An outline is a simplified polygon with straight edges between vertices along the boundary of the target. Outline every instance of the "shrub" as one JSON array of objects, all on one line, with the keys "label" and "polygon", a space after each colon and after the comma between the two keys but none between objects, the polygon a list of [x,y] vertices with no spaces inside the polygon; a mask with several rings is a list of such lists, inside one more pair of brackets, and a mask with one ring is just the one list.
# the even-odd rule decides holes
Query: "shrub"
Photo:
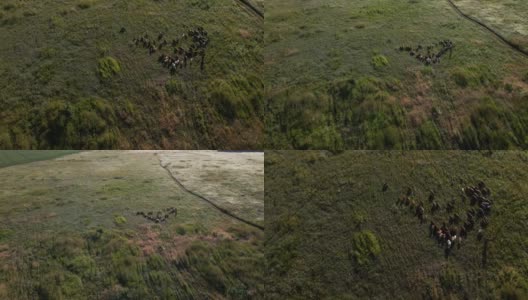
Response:
[{"label": "shrub", "polygon": [[352,237],[352,245],[351,254],[355,260],[358,265],[362,266],[368,264],[374,260],[381,252],[381,248],[377,239],[373,232],[367,230],[355,233]]},{"label": "shrub", "polygon": [[105,80],[110,78],[117,74],[121,71],[121,68],[119,63],[115,58],[108,56],[103,58],[99,59],[98,64],[98,74],[101,79]]},{"label": "shrub", "polygon": [[389,64],[389,62],[387,58],[385,56],[381,55],[376,55],[372,57],[371,63],[375,69],[379,69]]},{"label": "shrub", "polygon": [[488,66],[482,65],[475,65],[464,68],[460,67],[456,69],[452,72],[451,77],[455,83],[459,86],[463,88],[470,86],[484,86],[492,84],[496,81],[496,76],[491,70]]},{"label": "shrub", "polygon": [[6,11],[14,10],[17,7],[14,4],[10,3],[3,5],[3,9]]},{"label": "shrub", "polygon": [[102,99],[85,99],[75,103],[71,103],[61,100],[52,100],[35,109],[35,117],[33,118],[31,126],[34,133],[39,139],[41,148],[115,148],[118,142],[119,132],[117,125],[116,113],[110,103]]},{"label": "shrub", "polygon": [[417,144],[417,148],[421,150],[437,150],[442,148],[442,139],[439,131],[436,125],[433,121],[427,121],[421,125],[418,131],[416,138]]},{"label": "shrub", "polygon": [[180,235],[184,235],[186,234],[186,230],[185,227],[181,226],[178,226],[176,229],[176,233]]},{"label": "shrub", "polygon": [[96,265],[94,260],[90,256],[84,255],[80,255],[75,257],[66,264],[68,270],[76,274],[81,276],[81,277],[90,279],[95,273]]},{"label": "shrub", "polygon": [[251,115],[252,111],[251,107],[242,91],[234,86],[228,81],[217,79],[211,85],[211,90],[209,98],[220,114],[231,121],[237,119],[243,119],[247,118]]},{"label": "shrub", "polygon": [[123,216],[119,215],[115,215],[117,216],[114,216],[114,223],[117,225],[121,225],[127,223],[127,219]]},{"label": "shrub", "polygon": [[81,9],[87,9],[91,7],[92,3],[92,1],[88,0],[83,0],[85,1],[81,1],[77,6]]}]

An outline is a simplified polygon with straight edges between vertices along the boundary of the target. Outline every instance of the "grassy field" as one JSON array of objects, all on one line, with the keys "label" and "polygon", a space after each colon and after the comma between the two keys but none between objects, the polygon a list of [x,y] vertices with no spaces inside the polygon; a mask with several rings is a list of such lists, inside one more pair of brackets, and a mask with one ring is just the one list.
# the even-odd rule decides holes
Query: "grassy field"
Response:
[{"label": "grassy field", "polygon": [[[267,263],[266,291],[269,299],[525,299],[528,295],[528,232],[527,227],[528,203],[525,198],[528,191],[527,153],[511,151],[490,153],[445,151],[375,152],[347,151],[337,154],[315,151],[266,151],[265,207],[266,223],[265,251]],[[476,185],[480,180],[491,190],[492,208],[487,218],[490,224],[483,230],[483,238],[478,239],[481,218],[460,245],[452,248],[448,256],[435,239],[429,236],[428,226],[431,220],[440,225],[448,220],[448,216],[457,213],[465,220],[467,210],[472,207],[469,200],[462,196],[462,188]],[[426,219],[422,225],[412,209],[396,203],[409,187],[413,202],[424,201]],[[432,204],[428,199],[431,192],[441,209],[433,214],[431,210]],[[446,204],[455,198],[454,211],[446,213]],[[447,225],[452,228],[463,226],[459,224]]]},{"label": "grassy field", "polygon": [[67,150],[60,151],[46,150],[39,151],[25,150],[0,150],[0,168],[5,167],[33,162],[37,161],[53,159],[78,152],[79,151]]},{"label": "grassy field", "polygon": [[[14,166],[0,169],[2,188],[0,195],[0,299],[235,299],[262,298],[264,257],[263,250],[263,232],[228,217],[205,202],[181,189],[159,164],[159,155],[166,155],[164,159],[187,159],[187,154],[174,152],[99,151],[74,154],[55,159]],[[158,212],[173,207],[177,209],[177,214],[160,223],[152,222],[136,212]],[[204,177],[201,183],[205,186],[216,183]],[[258,179],[251,184],[261,184]],[[224,166],[231,162],[226,159]]]},{"label": "grassy field", "polygon": [[[485,29],[461,17],[446,1],[404,0],[348,1],[289,0],[266,2],[264,69],[264,79],[266,86],[266,134],[270,148],[281,149],[503,149],[528,148],[528,58],[515,51]],[[454,44],[453,54],[444,56],[439,64],[426,65],[398,48],[407,46],[415,48],[421,45],[425,47],[444,40],[451,40]],[[516,12],[523,16],[528,8],[518,0]],[[486,6],[480,2],[471,6],[475,12]],[[509,15],[500,10],[500,15],[507,24]]]},{"label": "grassy field", "polygon": [[528,51],[528,21],[526,17],[526,13],[528,10],[528,4],[526,1],[512,0],[489,0],[485,1],[465,0],[458,0],[454,3],[461,8],[466,13],[477,18],[492,27],[498,31],[510,40]]},{"label": "grassy field", "polygon": [[[153,149],[258,149],[263,142],[263,108],[262,57],[263,21],[238,1],[226,0],[130,0],[23,1],[7,0],[0,5],[0,35],[3,39],[0,48],[0,149],[7,149]],[[162,52],[172,54],[171,44],[151,55],[142,47],[135,46],[132,40],[147,34],[154,40],[161,31],[169,42],[199,25],[208,32],[209,42],[206,52],[204,70],[200,71],[200,63],[195,61],[190,67],[180,69],[173,75],[157,61]],[[179,45],[190,47],[182,41]]]}]

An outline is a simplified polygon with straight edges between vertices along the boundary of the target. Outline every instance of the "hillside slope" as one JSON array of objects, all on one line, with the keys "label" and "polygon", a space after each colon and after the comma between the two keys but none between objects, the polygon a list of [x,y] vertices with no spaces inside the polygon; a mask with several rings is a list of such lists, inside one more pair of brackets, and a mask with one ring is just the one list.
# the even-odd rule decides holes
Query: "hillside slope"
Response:
[{"label": "hillside slope", "polygon": [[[0,35],[3,39],[0,48],[0,149],[258,149],[262,143],[263,117],[262,93],[263,85],[261,78],[263,20],[248,11],[235,0],[195,0],[173,1],[135,0],[23,1],[7,0],[0,7]],[[174,69],[160,57],[163,53],[179,60]],[[201,52],[203,48],[204,52],[203,66]],[[208,43],[203,38],[206,34]]]},{"label": "hillside slope", "polygon": [[[188,159],[185,153],[171,152],[107,151],[88,151],[55,159],[13,166],[0,169],[2,188],[0,195],[0,299],[232,299],[263,298],[263,232],[234,219],[180,188],[159,164],[158,154],[170,156],[164,158],[175,161]],[[245,184],[262,193],[263,186],[258,176]],[[201,178],[201,184],[205,187],[216,184],[215,178]],[[245,205],[240,214],[253,213],[254,207]],[[231,164],[228,158],[218,169]]]},{"label": "hillside slope", "polygon": [[[446,0],[438,1],[415,0],[345,1],[296,0],[278,1],[267,1],[265,32],[265,77],[267,106],[266,125],[269,148],[282,149],[493,149],[528,148],[528,57],[513,49],[486,29],[462,17]],[[494,14],[504,22],[512,22],[528,8],[519,3],[516,14],[508,14],[501,10],[485,11],[490,15]],[[472,5],[472,12],[485,10],[486,4]],[[438,62],[424,58],[442,53]]]},{"label": "hillside slope", "polygon": [[[496,152],[492,154],[469,152],[438,151],[432,152],[369,152],[349,151],[334,155],[328,152],[306,151],[266,152],[265,210],[266,218],[266,256],[269,275],[266,279],[266,289],[271,299],[525,299],[528,294],[528,256],[527,203],[528,157],[525,152]],[[481,218],[478,213],[473,217],[474,227],[469,230],[467,211],[479,208],[462,190],[477,186],[481,181],[490,191],[491,210]],[[446,252],[447,244],[442,244],[428,231],[431,220],[439,227],[445,222],[449,230],[456,230],[459,237],[463,226],[468,228],[467,235],[460,239]],[[425,209],[423,223],[417,216],[416,207],[421,201]],[[398,200],[409,193],[410,205]],[[460,220],[450,224],[449,217],[459,214]],[[435,202],[441,207],[436,212],[431,210]],[[453,208],[447,208],[453,200]]]}]

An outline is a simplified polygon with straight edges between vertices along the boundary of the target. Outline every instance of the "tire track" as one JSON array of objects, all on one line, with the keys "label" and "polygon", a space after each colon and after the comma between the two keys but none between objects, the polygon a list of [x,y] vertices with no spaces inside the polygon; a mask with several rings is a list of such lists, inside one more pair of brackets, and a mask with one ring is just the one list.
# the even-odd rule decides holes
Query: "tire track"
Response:
[{"label": "tire track", "polygon": [[523,49],[520,45],[513,43],[502,35],[493,29],[489,26],[475,18],[466,14],[451,0],[447,0],[447,1],[454,10],[463,17],[472,22],[484,28],[495,35],[497,37],[513,49],[519,53],[527,57],[528,57],[528,51]]},{"label": "tire track", "polygon": [[263,19],[264,19],[264,13],[261,11],[249,1],[247,0],[239,0],[237,1],[241,3],[248,8],[256,14]]},{"label": "tire track", "polygon": [[178,186],[188,193],[192,195],[201,199],[209,204],[222,213],[236,220],[261,230],[264,231],[264,226],[259,225],[248,220],[242,218],[238,216],[226,209],[219,206],[209,199],[201,195],[186,188],[171,172],[168,167],[170,163],[163,165],[161,160],[162,159],[158,157],[159,162],[161,167],[166,170],[169,175]]}]

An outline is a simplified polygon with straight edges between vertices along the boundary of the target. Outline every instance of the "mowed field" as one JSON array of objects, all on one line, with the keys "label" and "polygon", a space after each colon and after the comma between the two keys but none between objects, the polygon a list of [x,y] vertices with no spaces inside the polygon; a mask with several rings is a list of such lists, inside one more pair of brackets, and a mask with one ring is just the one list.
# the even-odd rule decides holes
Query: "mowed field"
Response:
[{"label": "mowed field", "polygon": [[35,151],[29,150],[2,150],[2,154],[0,156],[0,168],[15,165],[28,163],[38,161],[51,159],[79,152],[74,150],[56,150],[58,151],[50,150]]},{"label": "mowed field", "polygon": [[[528,57],[511,48],[486,29],[460,16],[447,1],[404,0],[352,1],[289,0],[266,2],[265,43],[266,122],[268,144],[275,148],[318,149],[497,149],[526,148],[528,139]],[[528,8],[520,1],[508,9],[514,13],[499,9],[490,10],[491,1],[467,1],[456,1],[463,8],[472,6],[467,13],[476,17],[481,13],[501,19],[504,25],[489,23],[510,38],[515,38],[505,33],[514,30],[506,24],[518,24],[519,29],[524,26],[518,16],[525,16]],[[427,47],[433,47],[432,53],[438,53],[439,43],[448,39],[455,47],[443,56],[439,63],[427,65],[399,47],[422,48],[419,52],[425,55]]]},{"label": "mowed field", "polygon": [[[491,153],[443,151],[379,152],[348,151],[338,154],[316,151],[266,151],[265,165],[266,169],[265,194],[266,234],[265,250],[267,265],[266,290],[270,299],[523,299],[528,296],[528,203],[525,196],[528,191],[528,155],[524,152],[497,152]],[[478,217],[475,226],[459,244],[459,239],[446,255],[446,247],[430,236],[428,225],[432,221],[440,227],[444,221],[450,229],[460,229],[467,220],[466,211],[479,207],[464,195],[461,189],[476,186],[481,180],[491,192],[491,212],[485,216],[488,222],[487,226],[481,224],[484,218]],[[411,190],[410,200],[415,203],[423,202],[425,209],[425,219],[422,224],[412,208],[397,201]],[[459,214],[462,220],[452,224],[447,220],[455,214]],[[453,211],[447,213],[447,205],[454,198]],[[441,206],[434,214],[431,209],[435,201]],[[434,202],[428,201],[431,191],[434,195]]]},{"label": "mowed field", "polygon": [[[0,106],[0,148],[5,149],[201,149],[258,149],[263,141],[262,52],[263,20],[239,1],[227,0],[131,0],[21,1],[7,0],[0,5]],[[178,68],[173,74],[157,60],[161,54],[174,55],[173,51],[179,47],[188,52],[192,44],[191,39],[182,36],[200,27],[206,32],[209,42],[206,48],[203,71],[198,56],[184,68]],[[149,50],[133,40],[146,36],[155,44],[157,51],[149,55]],[[174,47],[171,42],[177,39],[178,43]],[[168,43],[159,48],[164,39]]]},{"label": "mowed field", "polygon": [[[209,199],[221,207],[226,209],[251,222],[255,222],[263,226],[264,220],[264,156],[258,152],[228,152],[206,151],[195,151],[179,152],[168,152],[160,156],[160,163],[166,166],[169,171],[176,177],[183,186]],[[184,158],[180,159],[181,153],[185,153]],[[207,184],[203,184],[204,180]]]},{"label": "mowed field", "polygon": [[457,0],[453,2],[470,15],[480,20],[495,29],[520,47],[528,51],[528,21],[525,14],[528,10],[528,2],[520,0],[489,0],[485,1],[471,0]]},{"label": "mowed field", "polygon": [[[49,160],[23,164],[0,169],[2,188],[0,192],[0,299],[235,299],[262,298],[264,257],[262,245],[264,232],[228,216],[208,203],[182,189],[159,163],[160,156],[165,160],[185,160],[189,158],[185,152],[97,151],[73,154]],[[263,193],[262,181],[257,178],[244,183]],[[215,179],[201,178],[202,186],[216,185]],[[217,164],[220,169],[234,162],[224,157],[224,164]],[[248,214],[253,208],[242,205],[247,211],[239,212]]]}]

